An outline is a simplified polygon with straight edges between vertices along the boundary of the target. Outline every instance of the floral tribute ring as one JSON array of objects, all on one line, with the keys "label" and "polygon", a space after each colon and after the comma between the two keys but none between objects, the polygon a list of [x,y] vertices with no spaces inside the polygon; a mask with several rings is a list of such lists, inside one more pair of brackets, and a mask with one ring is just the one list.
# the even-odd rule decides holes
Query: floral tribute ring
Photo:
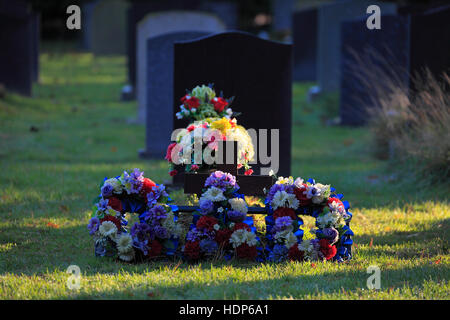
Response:
[{"label": "floral tribute ring", "polygon": [[[124,171],[122,175],[109,179],[105,178],[101,186],[101,193],[95,200],[95,204],[88,228],[95,241],[95,256],[105,256],[114,257],[127,262],[136,261],[143,261],[147,259],[175,255],[179,237],[182,231],[175,215],[176,207],[168,204],[172,201],[166,191],[164,185],[159,185],[144,177],[144,173],[138,169],[134,169],[131,173]],[[137,221],[130,229],[128,226],[127,213],[135,213],[139,215],[139,224]]]},{"label": "floral tribute ring", "polygon": [[230,174],[219,171],[215,171],[206,179],[203,191],[199,201],[199,209],[194,214],[192,223],[189,231],[186,236],[186,241],[182,250],[184,259],[190,261],[196,261],[208,258],[223,258],[227,260],[234,258],[260,261],[262,258],[263,251],[260,245],[260,240],[256,235],[256,229],[253,223],[253,218],[247,215],[248,207],[243,194],[238,193],[239,187],[236,181],[236,177]]},{"label": "floral tribute ring", "polygon": [[[275,184],[270,188],[265,200],[267,214],[266,219],[266,255],[270,261],[280,262],[287,259],[299,261],[310,260],[308,261],[325,260],[342,261],[352,259],[351,250],[353,233],[349,226],[353,214],[347,210],[350,208],[348,201],[342,201],[343,195],[336,193],[334,188],[316,182],[312,179],[305,181],[300,178],[295,179],[279,177]],[[308,215],[316,218],[316,229],[312,231],[316,235],[315,239],[307,240],[303,238],[303,232],[300,228],[304,221],[298,215]]]}]

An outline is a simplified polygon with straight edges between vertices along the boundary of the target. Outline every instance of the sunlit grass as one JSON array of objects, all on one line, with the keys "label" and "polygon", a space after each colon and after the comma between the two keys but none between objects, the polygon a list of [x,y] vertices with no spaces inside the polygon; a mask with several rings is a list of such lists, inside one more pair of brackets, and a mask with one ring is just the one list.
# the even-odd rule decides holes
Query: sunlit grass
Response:
[{"label": "sunlit grass", "polygon": [[[267,299],[329,298],[348,299],[416,299],[449,298],[449,253],[450,207],[448,201],[448,185],[423,186],[412,179],[400,179],[395,168],[371,157],[369,130],[322,126],[320,119],[320,105],[308,105],[305,98],[309,84],[295,84],[294,89],[293,165],[292,174],[331,184],[351,202],[353,215],[352,228],[355,233],[354,259],[348,263],[295,263],[267,264],[234,262],[190,265],[171,261],[133,265],[94,257],[93,244],[86,227],[93,198],[99,193],[98,187],[103,178],[117,175],[125,169],[138,167],[158,183],[168,179],[168,167],[164,160],[139,160],[137,151],[144,146],[144,127],[130,124],[127,120],[135,115],[137,108],[135,102],[119,103],[120,88],[126,81],[125,57],[100,58],[80,53],[55,54],[47,53],[41,56],[41,74],[39,84],[35,85],[33,100],[10,94],[0,104],[0,299],[82,298],[107,299],[111,298],[132,299]],[[381,290],[373,291],[366,289],[367,268],[372,264],[381,268]],[[72,264],[78,265],[82,273],[80,290],[70,291],[66,285],[68,275],[65,270]],[[181,190],[170,194],[178,204],[187,202]],[[305,238],[315,222],[312,218],[305,217]]]}]

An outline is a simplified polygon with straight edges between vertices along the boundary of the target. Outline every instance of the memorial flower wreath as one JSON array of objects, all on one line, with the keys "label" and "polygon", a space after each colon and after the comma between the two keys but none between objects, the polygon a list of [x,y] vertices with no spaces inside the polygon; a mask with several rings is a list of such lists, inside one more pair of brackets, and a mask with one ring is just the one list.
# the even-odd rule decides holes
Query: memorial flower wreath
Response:
[{"label": "memorial flower wreath", "polygon": [[[169,205],[171,200],[163,185],[159,185],[144,177],[144,173],[137,168],[130,173],[124,170],[123,175],[108,179],[106,177],[101,186],[101,194],[96,198],[88,228],[95,241],[95,256],[106,256],[115,257],[125,261],[140,261],[150,258],[175,255],[178,243],[181,232],[181,226],[177,223],[177,219],[172,209],[177,207]],[[129,229],[127,215],[131,213],[139,214],[139,220]]]},{"label": "memorial flower wreath", "polygon": [[202,258],[213,257],[223,257],[228,260],[234,257],[241,259],[246,259],[253,260],[261,253],[260,240],[256,235],[252,217],[247,217],[248,207],[243,194],[238,193],[239,187],[234,176],[230,174],[219,171],[215,171],[205,180],[205,187],[199,201],[199,210],[194,214],[192,223],[186,237],[186,242],[183,249],[184,257],[188,260],[195,261]]},{"label": "memorial flower wreath", "polygon": [[[343,195],[336,193],[334,188],[329,185],[325,185],[316,182],[312,179],[308,180],[279,177],[275,184],[270,188],[265,200],[267,214],[266,219],[266,238],[267,242],[266,251],[269,260],[279,262],[287,259],[300,261],[329,260],[341,261],[350,259],[353,233],[349,226],[352,217],[352,213],[348,211],[349,207],[348,201],[342,201]],[[311,240],[303,239],[303,230],[299,229],[303,222],[299,215],[309,215],[316,218],[316,229],[311,231],[317,236]]]}]

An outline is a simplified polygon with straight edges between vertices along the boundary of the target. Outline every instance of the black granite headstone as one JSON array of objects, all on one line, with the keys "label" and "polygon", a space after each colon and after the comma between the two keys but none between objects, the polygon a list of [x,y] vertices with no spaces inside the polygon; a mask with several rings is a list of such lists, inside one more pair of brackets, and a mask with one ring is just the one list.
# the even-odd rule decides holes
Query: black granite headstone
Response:
[{"label": "black granite headstone", "polygon": [[174,42],[179,41],[188,40],[208,35],[206,32],[175,32],[165,34],[148,39],[146,49],[147,68],[146,73],[147,80],[146,123],[146,149],[140,152],[140,156],[145,158],[149,157],[164,158],[173,128],[173,109],[169,107],[173,102],[173,86],[174,80],[173,76],[174,66]]},{"label": "black granite headstone", "polygon": [[[174,114],[179,111],[179,99],[185,94],[185,90],[203,84],[214,83],[216,90],[222,91],[226,97],[236,96],[232,105],[233,111],[242,113],[238,118],[238,123],[242,125],[247,129],[269,129],[269,153],[271,149],[270,142],[270,129],[279,129],[279,168],[278,175],[290,175],[291,159],[291,130],[292,66],[292,45],[265,40],[243,32],[225,32],[195,40],[175,43],[174,62],[174,99],[173,104]],[[174,118],[174,128],[185,128],[188,122]],[[260,173],[258,169],[269,165],[262,165],[257,157],[258,165],[253,165],[256,175]]]},{"label": "black granite headstone", "polygon": [[316,81],[316,75],[317,35],[318,22],[317,18],[318,8],[312,8],[305,10],[295,12],[293,16],[293,46],[294,66],[293,77],[294,81]]},{"label": "black granite headstone", "polygon": [[23,95],[31,96],[33,78],[37,76],[36,61],[36,24],[34,21],[30,5],[25,1],[14,1],[0,0],[0,81],[7,89]]},{"label": "black granite headstone", "polygon": [[[381,16],[382,29],[369,30],[366,26],[366,19],[354,21],[346,21],[341,24],[341,70],[340,93],[340,111],[341,125],[362,125],[367,123],[368,115],[366,108],[373,107],[371,99],[377,94],[389,93],[388,86],[380,91],[373,90],[376,85],[378,89],[384,85],[389,85],[390,80],[379,78],[376,83],[367,82],[367,68],[381,68],[383,77],[392,74],[402,78],[405,85],[408,86],[407,63],[409,58],[408,51],[408,17],[402,16]],[[370,60],[370,67],[362,64]]]}]

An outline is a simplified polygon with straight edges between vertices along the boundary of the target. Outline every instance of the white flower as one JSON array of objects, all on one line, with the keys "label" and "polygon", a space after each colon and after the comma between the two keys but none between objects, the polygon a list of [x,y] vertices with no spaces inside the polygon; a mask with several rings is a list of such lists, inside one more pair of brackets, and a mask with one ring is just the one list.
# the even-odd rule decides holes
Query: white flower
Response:
[{"label": "white flower", "polygon": [[227,108],[226,111],[226,115],[225,117],[229,119],[230,119],[233,113],[233,112],[231,108]]},{"label": "white flower", "polygon": [[218,231],[220,228],[221,227],[217,224],[216,224],[213,226],[214,230]]},{"label": "white flower", "polygon": [[114,236],[117,232],[117,228],[115,224],[113,222],[109,221],[105,221],[103,222],[102,222],[99,228],[99,231],[102,236],[106,237],[110,236]]},{"label": "white flower", "polygon": [[235,224],[236,223],[231,222],[229,225],[229,226],[231,229],[234,228]]},{"label": "white flower", "polygon": [[223,194],[223,191],[220,189],[216,187],[211,187],[205,192],[204,192],[201,198],[215,202],[218,202],[226,200],[226,198]]},{"label": "white flower", "polygon": [[275,210],[279,207],[284,207],[285,204],[288,198],[288,194],[284,191],[277,191],[275,194],[271,203],[274,210]]},{"label": "white flower", "polygon": [[318,216],[317,218],[317,222],[320,228],[332,227],[337,228],[338,228],[345,225],[345,222],[342,216],[339,212],[335,211],[331,211],[323,215]]},{"label": "white flower", "polygon": [[296,242],[297,244],[297,238],[293,232],[289,232],[285,238],[285,245],[287,248],[291,248]]},{"label": "white flower", "polygon": [[113,192],[117,194],[121,194],[123,190],[123,186],[119,180],[115,178],[109,178],[111,179],[107,179],[104,183],[104,185],[109,185],[113,187]]},{"label": "white flower", "polygon": [[288,207],[293,209],[296,210],[299,206],[299,201],[296,197],[295,194],[287,194],[287,199]]},{"label": "white flower", "polygon": [[191,111],[193,113],[195,113],[197,109],[196,108],[192,108]]},{"label": "white flower", "polygon": [[224,211],[223,207],[219,207],[217,210],[218,213],[222,213]]},{"label": "white flower", "polygon": [[285,184],[292,185],[293,183],[293,178],[292,176],[285,178],[281,176],[277,179],[276,184]]},{"label": "white flower", "polygon": [[132,248],[128,251],[124,252],[119,252],[119,258],[124,261],[126,261],[128,262],[133,260],[135,256],[135,252]]},{"label": "white flower", "polygon": [[241,212],[246,214],[248,211],[247,205],[244,199],[240,198],[233,198],[228,200],[233,210],[236,211]]},{"label": "white flower", "polygon": [[303,186],[304,180],[301,178],[299,177],[295,179],[294,184],[295,187],[300,188]]},{"label": "white flower", "polygon": [[275,174],[273,170],[271,169],[269,172],[269,176],[274,176]]},{"label": "white flower", "polygon": [[257,240],[255,234],[244,229],[239,229],[235,231],[234,231],[229,240],[233,247],[234,248],[236,248],[245,243],[250,246],[253,246],[257,244]]},{"label": "white flower", "polygon": [[122,233],[122,234],[118,236],[116,240],[117,248],[120,253],[124,253],[128,251],[132,248],[132,242],[133,242],[132,238],[130,234]]}]

